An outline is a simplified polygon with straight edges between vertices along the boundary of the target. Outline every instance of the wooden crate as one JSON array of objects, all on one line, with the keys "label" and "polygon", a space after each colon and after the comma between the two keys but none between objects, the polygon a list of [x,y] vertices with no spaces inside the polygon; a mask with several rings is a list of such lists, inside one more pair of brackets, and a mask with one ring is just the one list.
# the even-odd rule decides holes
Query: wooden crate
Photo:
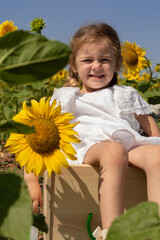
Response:
[{"label": "wooden crate", "polygon": [[[49,227],[49,233],[44,235],[44,240],[88,240],[90,239],[87,232],[87,227],[86,227],[88,215],[91,211],[93,213],[93,217],[91,221],[91,229],[93,230],[99,225],[101,225],[99,210],[98,199],[98,181],[99,175],[98,173],[99,169],[88,165],[82,164],[84,165],[73,165],[68,169],[64,169],[60,176],[53,174],[51,178],[49,178],[47,173],[45,174],[44,181],[44,193],[43,191],[44,200],[43,204],[44,214]],[[136,204],[147,200],[146,183],[146,178],[145,174],[142,170],[134,168],[128,167],[127,179],[126,184],[126,199],[125,208],[128,209]]]}]

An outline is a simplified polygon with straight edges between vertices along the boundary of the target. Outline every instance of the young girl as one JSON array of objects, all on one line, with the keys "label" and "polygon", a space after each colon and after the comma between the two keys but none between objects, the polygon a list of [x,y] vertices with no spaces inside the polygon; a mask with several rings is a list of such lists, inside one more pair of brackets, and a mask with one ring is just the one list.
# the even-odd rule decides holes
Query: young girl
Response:
[{"label": "young girl", "polygon": [[[153,112],[150,107],[132,87],[116,85],[117,81],[117,71],[121,68],[122,60],[120,42],[117,33],[109,25],[102,23],[86,25],[78,30],[71,41],[71,45],[72,53],[70,57],[70,64],[69,77],[65,87],[55,90],[50,102],[55,98],[61,101],[62,112],[73,112],[79,123],[75,128],[81,138],[81,143],[73,145],[77,153],[77,161],[70,161],[70,163],[88,164],[94,166],[100,166],[99,179],[99,199],[102,227],[103,231],[99,226],[93,233],[96,239],[106,239],[107,231],[114,219],[123,214],[124,208],[124,189],[126,173],[129,163],[145,171],[147,178],[147,182],[148,200],[157,202],[160,206],[160,131],[155,121],[149,114]],[[38,201],[41,202],[41,196],[37,178],[31,174],[25,174],[25,178],[29,187],[33,201],[34,208],[37,208]],[[82,88],[74,87],[79,85],[80,80]],[[143,131],[147,136],[141,136]],[[34,187],[32,186],[33,181]]]}]

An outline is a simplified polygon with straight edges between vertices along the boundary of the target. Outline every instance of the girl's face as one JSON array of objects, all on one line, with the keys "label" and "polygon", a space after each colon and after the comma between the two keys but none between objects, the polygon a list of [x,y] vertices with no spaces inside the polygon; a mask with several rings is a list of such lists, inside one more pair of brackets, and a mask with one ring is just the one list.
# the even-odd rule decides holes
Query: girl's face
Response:
[{"label": "girl's face", "polygon": [[111,80],[112,80],[114,73],[118,71],[122,65],[119,61],[118,65],[116,61],[115,51],[108,41],[105,40],[98,43],[87,43],[82,46],[77,52],[75,60],[75,66],[72,67],[73,71],[78,74],[79,77],[82,82],[83,86],[80,92],[87,93],[88,93],[107,87]]}]

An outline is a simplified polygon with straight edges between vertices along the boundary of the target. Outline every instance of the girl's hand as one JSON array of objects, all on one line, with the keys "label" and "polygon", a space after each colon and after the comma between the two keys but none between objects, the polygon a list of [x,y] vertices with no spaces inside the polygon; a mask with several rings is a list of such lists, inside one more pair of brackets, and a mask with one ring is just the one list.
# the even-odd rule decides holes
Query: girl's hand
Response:
[{"label": "girl's hand", "polygon": [[38,177],[36,177],[33,173],[27,174],[25,171],[24,174],[24,178],[28,187],[29,192],[31,197],[33,209],[33,212],[34,214],[38,213],[38,206],[42,207],[42,196],[41,189],[39,183]]}]

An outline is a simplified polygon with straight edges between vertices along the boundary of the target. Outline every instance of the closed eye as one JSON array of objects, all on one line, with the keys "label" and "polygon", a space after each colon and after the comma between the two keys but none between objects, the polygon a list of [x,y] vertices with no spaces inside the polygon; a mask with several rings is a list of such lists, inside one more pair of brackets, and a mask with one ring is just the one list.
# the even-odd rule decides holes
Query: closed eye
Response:
[{"label": "closed eye", "polygon": [[83,60],[81,61],[83,62],[87,62],[89,63],[93,60],[89,59],[85,59]]},{"label": "closed eye", "polygon": [[105,63],[106,62],[110,62],[111,60],[107,58],[103,58],[105,59],[101,59],[102,64],[104,62]]}]

